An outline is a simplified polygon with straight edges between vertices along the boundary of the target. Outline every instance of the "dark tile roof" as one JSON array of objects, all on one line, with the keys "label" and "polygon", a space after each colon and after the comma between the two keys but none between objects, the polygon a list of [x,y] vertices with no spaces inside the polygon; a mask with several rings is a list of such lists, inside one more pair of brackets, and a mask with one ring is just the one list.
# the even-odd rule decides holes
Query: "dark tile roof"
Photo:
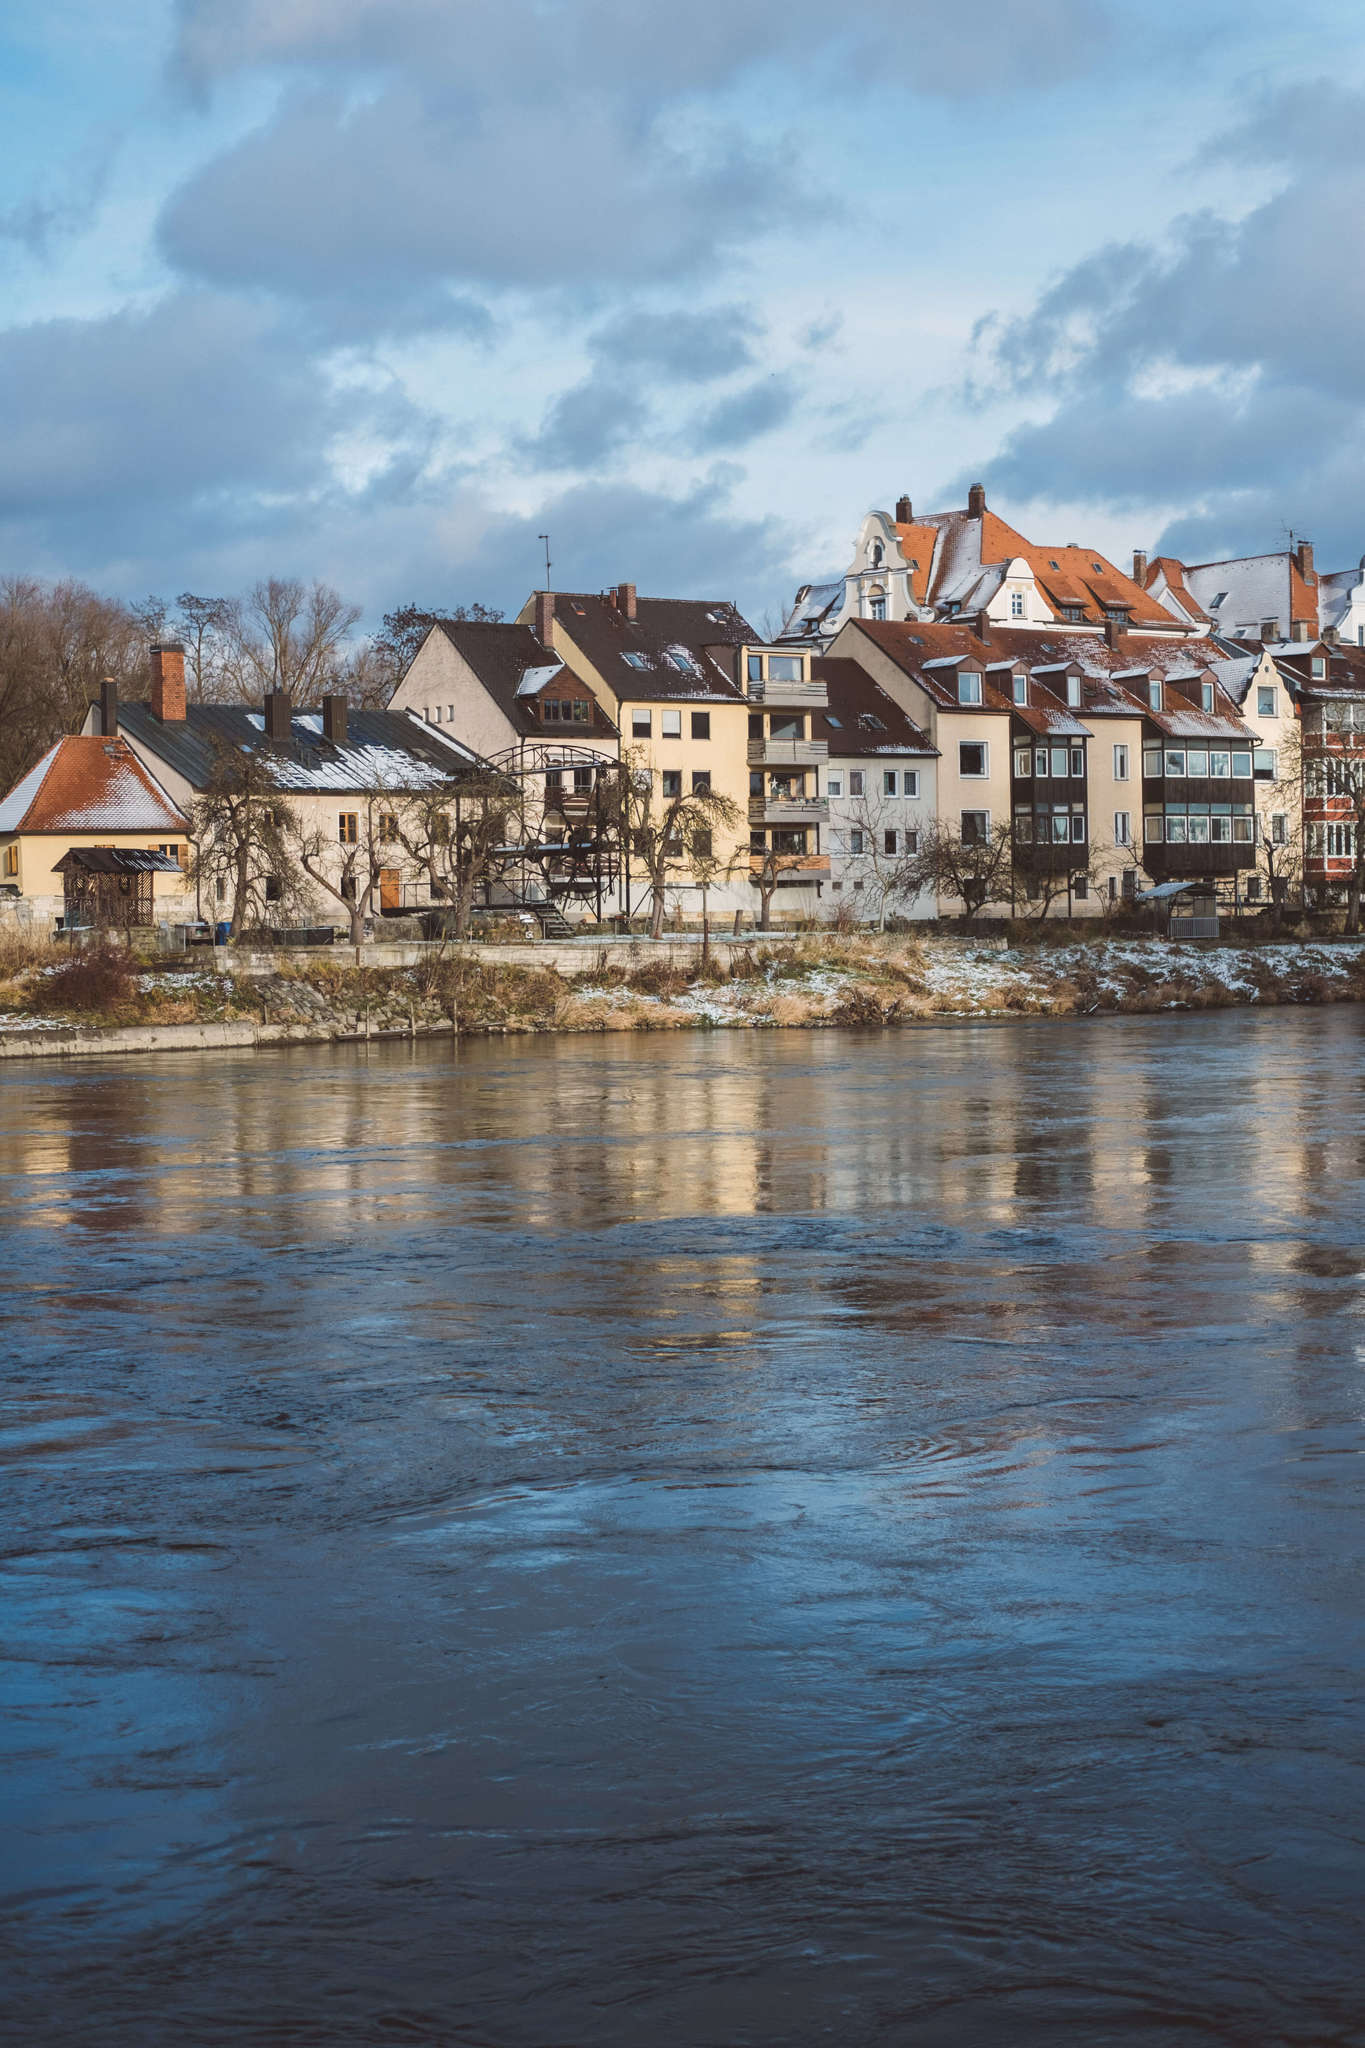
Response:
[{"label": "dark tile roof", "polygon": [[734,649],[743,644],[763,645],[762,638],[728,601],[637,599],[635,619],[629,620],[610,595],[561,593],[555,596],[555,618],[618,697],[627,701],[679,700],[732,702],[745,700],[734,673]]},{"label": "dark tile roof", "polygon": [[828,742],[831,755],[857,757],[887,754],[935,756],[938,751],[898,704],[854,661],[844,658],[816,657],[811,664],[812,679],[825,683],[829,701],[828,711],[814,711],[811,716],[811,738]]},{"label": "dark tile roof", "polygon": [[[438,627],[466,662],[516,730],[524,736],[566,737],[560,727],[547,728],[537,710],[540,696],[587,699],[592,708],[589,723],[574,729],[582,741],[600,741],[614,737],[616,728],[587,685],[524,624],[439,621]],[[542,673],[546,681],[533,692],[518,694],[524,678]]]},{"label": "dark tile roof", "polygon": [[201,791],[211,779],[220,747],[268,750],[284,789],[346,793],[417,775],[433,780],[455,776],[482,765],[478,757],[408,713],[383,710],[350,710],[346,743],[336,746],[322,736],[322,712],[302,710],[293,713],[289,744],[267,742],[262,712],[245,706],[189,704],[185,720],[162,722],[146,704],[119,703],[119,730],[183,777],[194,788]]}]

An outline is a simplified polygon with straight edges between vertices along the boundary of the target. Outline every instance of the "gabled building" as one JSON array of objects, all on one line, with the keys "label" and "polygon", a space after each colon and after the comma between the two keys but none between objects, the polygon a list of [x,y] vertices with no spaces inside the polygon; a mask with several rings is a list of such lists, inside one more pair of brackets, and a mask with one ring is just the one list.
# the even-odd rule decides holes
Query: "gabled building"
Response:
[{"label": "gabled building", "polygon": [[1338,895],[1356,882],[1365,831],[1365,648],[1332,645],[1322,642],[1277,647],[1268,651],[1283,688],[1293,697],[1299,721],[1302,782],[1303,879],[1310,892],[1323,896]]},{"label": "gabled building", "polygon": [[[1156,556],[1149,565],[1144,555],[1136,555],[1134,565],[1148,595],[1181,624],[1232,641],[1285,641],[1319,637],[1324,625],[1321,609],[1325,593],[1315,569],[1312,544],[1301,541],[1296,547],[1262,555],[1191,564],[1169,556]],[[1335,579],[1327,579],[1334,585],[1329,604],[1340,614],[1345,610]]]},{"label": "gabled building", "polygon": [[938,912],[933,892],[888,897],[888,882],[907,859],[917,854],[937,811],[937,750],[902,707],[855,661],[825,656],[811,662],[813,675],[825,688],[828,706],[811,717],[812,745],[822,750],[829,812],[830,892],[821,907],[821,916],[836,917],[849,911],[860,922],[879,919],[884,907],[898,917],[929,918]]},{"label": "gabled building", "polygon": [[868,513],[857,538],[853,561],[840,580],[801,588],[779,638],[828,648],[841,627],[852,620],[939,622],[983,616],[989,625],[1041,631],[1072,628],[1092,632],[1107,622],[1159,635],[1203,630],[1183,622],[1099,551],[1076,544],[1048,545],[1032,542],[987,507],[984,486],[972,485],[965,510],[916,515],[909,497],[898,499],[894,516],[879,510]]},{"label": "gabled building", "polygon": [[189,914],[189,824],[181,809],[122,737],[70,736],[58,741],[0,803],[0,889],[25,903],[31,920],[63,919],[64,923],[130,926],[166,919],[181,921]]}]

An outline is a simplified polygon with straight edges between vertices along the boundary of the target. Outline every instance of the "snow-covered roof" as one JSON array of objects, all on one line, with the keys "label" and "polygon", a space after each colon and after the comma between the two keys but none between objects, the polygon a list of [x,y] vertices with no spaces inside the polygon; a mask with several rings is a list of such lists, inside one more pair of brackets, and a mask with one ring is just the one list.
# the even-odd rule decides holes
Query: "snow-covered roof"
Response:
[{"label": "snow-covered roof", "polygon": [[187,824],[181,813],[123,739],[84,735],[67,737],[56,743],[0,804],[0,832],[186,832]]},{"label": "snow-covered roof", "polygon": [[563,664],[556,662],[549,665],[528,667],[521,676],[517,684],[515,694],[519,697],[535,695],[547,685],[549,681],[561,671]]}]

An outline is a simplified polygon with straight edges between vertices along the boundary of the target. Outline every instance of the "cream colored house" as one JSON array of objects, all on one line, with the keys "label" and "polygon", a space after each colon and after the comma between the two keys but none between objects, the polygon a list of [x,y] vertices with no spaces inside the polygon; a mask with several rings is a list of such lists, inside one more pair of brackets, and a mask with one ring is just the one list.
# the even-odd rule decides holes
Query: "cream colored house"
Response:
[{"label": "cream colored house", "polygon": [[190,827],[182,811],[124,739],[70,735],[56,743],[0,803],[0,887],[23,921],[135,925],[163,918],[178,922],[192,913],[187,878]]}]

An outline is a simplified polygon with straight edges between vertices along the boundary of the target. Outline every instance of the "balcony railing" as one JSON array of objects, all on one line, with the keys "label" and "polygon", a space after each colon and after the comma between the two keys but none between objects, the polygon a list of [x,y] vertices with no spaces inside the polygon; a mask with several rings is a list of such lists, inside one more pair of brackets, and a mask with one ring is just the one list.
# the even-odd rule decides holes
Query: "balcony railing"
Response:
[{"label": "balcony railing", "polygon": [[[779,885],[783,882],[797,883],[829,876],[831,864],[829,854],[786,855],[780,854],[776,857],[780,864]],[[756,881],[761,874],[764,866],[764,855],[750,854],[751,877]]]},{"label": "balcony railing", "polygon": [[827,799],[774,795],[751,798],[749,804],[749,822],[753,826],[793,824],[817,824],[828,819],[829,807]]},{"label": "balcony railing", "polygon": [[828,760],[828,743],[819,740],[776,738],[750,738],[748,745],[748,761],[751,766],[776,768],[818,766]]},{"label": "balcony railing", "polygon": [[750,679],[746,684],[748,699],[757,703],[825,708],[828,703],[827,688],[823,682],[812,680],[779,681],[770,679]]}]

